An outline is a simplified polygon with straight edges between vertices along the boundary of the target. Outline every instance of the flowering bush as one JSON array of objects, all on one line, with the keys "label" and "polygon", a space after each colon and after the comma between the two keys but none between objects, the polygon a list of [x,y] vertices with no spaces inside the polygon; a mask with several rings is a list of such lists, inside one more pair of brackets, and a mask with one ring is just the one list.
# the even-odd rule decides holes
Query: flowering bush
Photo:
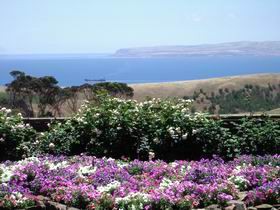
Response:
[{"label": "flowering bush", "polygon": [[35,133],[34,129],[31,128],[30,125],[26,124],[23,123],[21,114],[15,115],[11,115],[11,109],[1,108],[0,111],[0,160],[13,159],[18,159],[23,157],[21,156],[28,154],[30,149],[30,145],[29,142],[31,142],[34,138],[35,140]]},{"label": "flowering bush", "polygon": [[[28,158],[24,160],[15,162],[8,161],[1,164],[0,169],[0,204],[8,203],[9,196],[16,192],[25,197],[41,195],[46,196],[57,202],[84,209],[150,209],[179,209],[202,208],[211,204],[217,204],[224,206],[230,200],[238,198],[238,191],[251,190],[248,194],[246,201],[248,205],[266,202],[267,203],[276,204],[280,202],[279,186],[279,169],[280,155],[260,157],[244,156],[229,162],[216,158],[211,160],[205,159],[198,161],[177,161],[169,163],[162,161],[143,161],[135,160],[130,162],[112,159],[83,156],[70,157],[60,156],[47,156],[35,158]],[[239,188],[239,176],[248,183],[256,183],[252,185],[242,185],[243,189]],[[255,182],[256,177],[248,173],[248,167],[262,178]]]},{"label": "flowering bush", "polygon": [[149,153],[158,158],[171,161],[177,159],[198,159],[202,157],[210,157],[214,154],[229,159],[245,154],[275,154],[279,153],[280,141],[280,123],[267,119],[262,122],[246,119],[242,120],[240,124],[235,124],[233,129],[229,129],[221,120],[210,119],[205,115],[198,113],[191,114],[190,109],[191,100],[178,99],[168,100],[154,99],[140,103],[132,100],[124,100],[117,98],[112,98],[105,95],[98,95],[98,104],[93,104],[85,103],[76,115],[62,124],[58,123],[52,125],[49,132],[45,132],[41,137],[39,146],[36,146],[37,152],[42,153],[73,155],[84,153],[95,155],[99,157],[104,156],[119,158],[123,156],[135,159],[148,159]]},{"label": "flowering bush", "polygon": [[179,99],[177,100],[166,100],[154,99],[141,103],[131,100],[122,100],[101,95],[99,98],[99,105],[93,105],[86,103],[81,109],[78,114],[63,124],[56,124],[52,126],[50,132],[46,133],[42,139],[41,150],[48,153],[61,154],[78,154],[85,152],[99,156],[119,157],[124,156],[132,158],[142,158],[147,159],[149,151],[154,151],[157,158],[166,158],[183,145],[185,144],[189,145],[182,154],[185,153],[188,147],[191,152],[191,136],[196,132],[195,125],[203,121],[207,120],[204,115],[198,113],[191,114],[189,108],[191,101]]}]

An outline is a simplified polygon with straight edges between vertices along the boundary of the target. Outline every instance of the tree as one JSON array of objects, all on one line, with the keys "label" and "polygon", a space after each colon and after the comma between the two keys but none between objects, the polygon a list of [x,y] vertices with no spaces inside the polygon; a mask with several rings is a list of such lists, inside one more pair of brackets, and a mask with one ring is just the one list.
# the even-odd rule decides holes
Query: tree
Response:
[{"label": "tree", "polygon": [[[40,77],[39,78],[27,75],[23,72],[17,71],[13,71],[9,74],[15,79],[11,83],[7,84],[7,91],[10,96],[10,101],[13,108],[18,108],[22,109],[25,115],[29,117],[34,117],[35,115],[40,116],[45,116],[50,115],[50,111],[46,109],[50,106],[50,107],[56,103],[57,97],[62,89],[58,85],[58,81],[53,77],[50,76]],[[38,111],[36,114],[35,109],[37,104]]]},{"label": "tree", "polygon": [[9,95],[11,107],[14,108],[20,108],[24,112],[26,116],[32,117],[34,116],[34,112],[33,101],[35,93],[33,89],[34,87],[34,78],[28,75],[25,75],[25,73],[18,71],[12,71],[10,74],[14,79],[11,83],[7,84],[7,91]]},{"label": "tree", "polygon": [[104,90],[108,92],[109,95],[116,97],[132,98],[134,94],[134,92],[133,88],[129,87],[126,83],[110,82],[106,82],[102,83],[98,83],[93,85],[92,87],[94,92],[96,93],[96,92]]},{"label": "tree", "polygon": [[44,76],[46,77],[41,77],[36,79],[34,82],[34,88],[38,98],[38,111],[39,109],[38,115],[41,116],[45,116],[49,115],[49,112],[46,110],[48,106],[51,106],[52,107],[56,102],[60,93],[61,89],[57,84],[58,84],[58,82],[54,77],[48,76]]}]

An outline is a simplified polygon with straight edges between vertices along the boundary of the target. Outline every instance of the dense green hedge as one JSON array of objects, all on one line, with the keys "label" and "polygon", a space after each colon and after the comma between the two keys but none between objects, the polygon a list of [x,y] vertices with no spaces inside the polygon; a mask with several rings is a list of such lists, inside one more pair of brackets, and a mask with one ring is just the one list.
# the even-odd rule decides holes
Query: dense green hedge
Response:
[{"label": "dense green hedge", "polygon": [[243,118],[240,123],[229,126],[221,120],[210,119],[206,115],[199,113],[192,114],[189,109],[191,100],[165,100],[155,99],[141,103],[131,100],[123,100],[109,97],[101,94],[98,98],[99,105],[85,104],[75,116],[63,123],[56,123],[51,125],[49,131],[35,135],[35,131],[22,123],[20,116],[8,117],[7,111],[2,112],[0,124],[0,139],[5,139],[1,144],[1,151],[0,158],[13,159],[19,158],[23,155],[34,155],[47,153],[71,155],[85,153],[99,157],[104,156],[119,158],[123,157],[147,159],[150,152],[155,153],[156,158],[167,160],[182,159],[194,159],[204,157],[210,157],[215,154],[228,159],[244,154],[253,154],[258,155],[279,153],[280,143],[280,123],[269,119],[259,120]]},{"label": "dense green hedge", "polygon": [[225,158],[232,158],[242,154],[272,154],[279,153],[280,143],[280,123],[269,119],[262,120],[244,119],[239,123],[229,127],[225,125],[223,121],[219,120],[210,119],[205,115],[198,113],[192,114],[189,109],[191,102],[190,100],[165,100],[155,99],[141,103],[131,100],[124,100],[103,96],[99,96],[99,106],[93,105],[85,104],[78,114],[63,124],[59,123],[51,126],[50,131],[41,136],[40,143],[39,152],[72,155],[72,154],[87,153],[98,156],[123,157],[147,159],[149,152],[154,151],[156,158],[168,160],[208,157],[215,154]]}]

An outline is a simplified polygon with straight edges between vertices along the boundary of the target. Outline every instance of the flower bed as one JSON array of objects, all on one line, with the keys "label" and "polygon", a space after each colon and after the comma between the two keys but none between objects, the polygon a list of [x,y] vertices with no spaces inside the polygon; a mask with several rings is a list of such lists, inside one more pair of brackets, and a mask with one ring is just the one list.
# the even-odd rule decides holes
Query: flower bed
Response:
[{"label": "flower bed", "polygon": [[21,161],[13,162],[7,161],[0,164],[0,208],[26,208],[35,204],[36,196],[41,195],[49,198],[53,201],[82,209],[179,209],[202,208],[214,204],[226,206],[229,200],[239,199],[240,191],[246,191],[245,202],[249,207],[263,203],[280,204],[280,155],[260,157],[244,156],[229,162],[216,158],[210,160],[204,159],[197,161],[177,161],[169,163],[162,161],[124,161],[104,158],[100,159],[90,156],[55,157],[51,156],[27,158]]}]

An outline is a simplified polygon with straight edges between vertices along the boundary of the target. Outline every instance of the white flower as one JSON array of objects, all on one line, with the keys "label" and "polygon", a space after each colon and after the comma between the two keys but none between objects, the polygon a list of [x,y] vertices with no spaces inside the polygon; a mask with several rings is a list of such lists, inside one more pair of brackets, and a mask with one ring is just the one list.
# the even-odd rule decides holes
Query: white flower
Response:
[{"label": "white flower", "polygon": [[123,168],[129,165],[128,163],[124,162],[119,162],[117,163],[118,167]]},{"label": "white flower", "polygon": [[195,129],[191,132],[194,134],[194,135],[198,133],[200,131]]},{"label": "white flower", "polygon": [[155,153],[150,151],[149,154],[149,160],[151,160],[155,158]]},{"label": "white flower", "polygon": [[110,192],[118,188],[121,184],[121,183],[117,181],[114,181],[104,186],[101,186],[97,187],[97,191],[102,192],[100,193],[106,192]]},{"label": "white flower", "polygon": [[54,149],[55,148],[55,144],[54,143],[50,143],[49,146],[50,149]]},{"label": "white flower", "polygon": [[84,167],[80,167],[77,173],[80,177],[84,177],[86,175],[94,173],[97,169],[96,167],[88,166],[82,166]]},{"label": "white flower", "polygon": [[242,186],[246,187],[249,183],[250,185],[250,183],[245,177],[241,176],[230,176],[228,180],[234,183],[236,187],[236,188],[240,188]]},{"label": "white flower", "polygon": [[160,142],[159,137],[158,139],[157,137],[153,139],[153,142],[157,144],[161,143]]},{"label": "white flower", "polygon": [[98,136],[100,136],[102,133],[102,131],[97,128],[95,128],[94,131],[97,135]]},{"label": "white flower", "polygon": [[159,188],[159,189],[163,189],[167,188],[173,184],[172,180],[168,179],[169,178],[164,177],[161,182]]},{"label": "white flower", "polygon": [[6,112],[7,109],[4,107],[2,108],[1,109],[2,112]]},{"label": "white flower", "polygon": [[15,128],[22,129],[25,127],[24,124],[19,124],[15,126],[17,127]]},{"label": "white flower", "polygon": [[181,128],[179,127],[178,127],[174,130],[176,130],[176,132],[180,133],[181,132]]},{"label": "white flower", "polygon": [[188,135],[188,133],[186,133],[182,135],[182,139],[185,140],[187,139]]},{"label": "white flower", "polygon": [[14,192],[13,195],[19,200],[23,198],[23,195],[19,192]]},{"label": "white flower", "polygon": [[171,136],[175,135],[175,131],[170,129],[169,131],[168,131]]},{"label": "white flower", "polygon": [[0,173],[0,183],[5,183],[9,182],[11,178],[13,175],[14,168],[12,167],[3,167],[3,169],[0,165],[0,171],[2,171],[2,173]]},{"label": "white flower", "polygon": [[48,165],[49,170],[56,170],[60,168],[66,168],[68,166],[68,162],[67,161],[63,161],[58,163],[46,162],[47,167]]},{"label": "white flower", "polygon": [[145,193],[137,192],[134,193],[132,192],[130,193],[126,196],[122,198],[121,197],[117,197],[115,200],[117,204],[121,203],[122,202],[127,204],[132,200],[142,198],[140,199],[144,199],[142,200],[147,203],[148,202],[150,201],[150,195]]},{"label": "white flower", "polygon": [[183,113],[187,112],[188,110],[185,108],[184,108],[180,111]]},{"label": "white flower", "polygon": [[175,162],[172,162],[170,165],[174,168],[178,166],[179,164]]}]

